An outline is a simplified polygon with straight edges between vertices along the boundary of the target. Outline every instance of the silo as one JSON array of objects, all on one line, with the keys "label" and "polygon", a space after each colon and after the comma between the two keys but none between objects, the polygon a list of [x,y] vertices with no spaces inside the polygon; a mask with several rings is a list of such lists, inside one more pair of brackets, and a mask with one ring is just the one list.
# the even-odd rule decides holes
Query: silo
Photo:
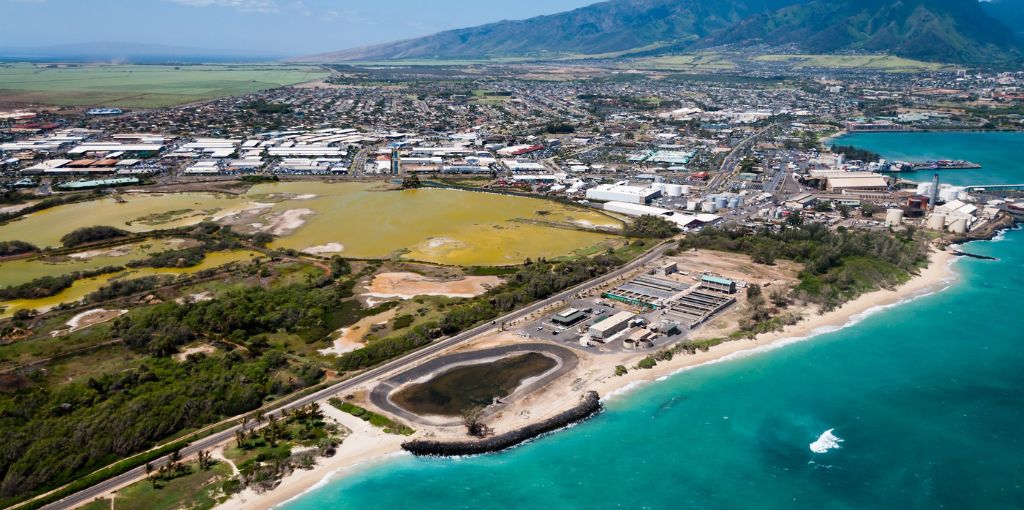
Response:
[{"label": "silo", "polygon": [[943,214],[936,213],[931,215],[928,219],[927,224],[928,229],[941,231],[945,229],[946,216],[947,215]]},{"label": "silo", "polygon": [[702,211],[709,213],[715,213],[717,210],[715,202],[709,200],[702,203],[701,206]]},{"label": "silo", "polygon": [[667,184],[667,192],[668,196],[673,197],[679,197],[683,196],[682,186],[677,184]]},{"label": "silo", "polygon": [[728,205],[728,198],[723,196],[717,196],[714,200],[714,204],[717,209],[725,209]]},{"label": "silo", "polygon": [[886,214],[885,225],[887,227],[892,227],[901,225],[903,220],[903,215],[904,213],[902,209],[892,208],[894,209],[888,209]]},{"label": "silo", "polygon": [[949,227],[949,231],[953,233],[959,234],[963,234],[967,232],[967,219],[961,217],[953,220]]}]

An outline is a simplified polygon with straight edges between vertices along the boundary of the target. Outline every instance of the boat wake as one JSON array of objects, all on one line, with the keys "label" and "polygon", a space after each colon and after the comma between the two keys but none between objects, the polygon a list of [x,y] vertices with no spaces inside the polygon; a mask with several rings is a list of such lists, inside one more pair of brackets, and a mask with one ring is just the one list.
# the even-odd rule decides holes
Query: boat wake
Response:
[{"label": "boat wake", "polygon": [[820,435],[816,441],[810,443],[809,447],[812,452],[820,454],[825,453],[833,449],[838,449],[843,441],[842,439],[833,434],[834,429],[829,429]]}]

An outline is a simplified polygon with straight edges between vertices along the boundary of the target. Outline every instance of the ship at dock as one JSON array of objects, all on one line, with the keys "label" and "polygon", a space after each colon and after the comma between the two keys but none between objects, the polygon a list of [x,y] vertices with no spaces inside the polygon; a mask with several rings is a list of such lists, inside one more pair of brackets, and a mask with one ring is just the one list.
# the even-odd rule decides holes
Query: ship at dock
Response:
[{"label": "ship at dock", "polygon": [[950,170],[961,169],[981,169],[982,165],[972,162],[964,160],[935,160],[937,161],[917,162],[904,162],[898,161],[890,163],[885,171],[894,173],[924,171]]}]

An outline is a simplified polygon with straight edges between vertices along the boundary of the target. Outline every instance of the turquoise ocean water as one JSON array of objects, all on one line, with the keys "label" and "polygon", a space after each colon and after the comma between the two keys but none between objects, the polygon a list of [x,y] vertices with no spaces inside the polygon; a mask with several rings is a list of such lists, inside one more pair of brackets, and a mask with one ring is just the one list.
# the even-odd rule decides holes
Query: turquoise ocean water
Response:
[{"label": "turquoise ocean water", "polygon": [[[918,132],[898,133],[854,133],[835,139],[832,144],[850,145],[874,151],[889,160],[922,161],[945,159],[969,160],[982,165],[982,170],[945,170],[939,172],[942,182],[956,185],[995,184],[1024,184],[1024,132]],[[917,181],[930,181],[934,172],[925,171],[902,174],[906,179]]]},{"label": "turquoise ocean water", "polygon": [[[395,508],[399,509],[638,508],[661,509],[1024,509],[1024,271],[1024,231],[1010,231],[1001,240],[971,243],[969,251],[998,257],[997,261],[958,259],[953,265],[959,277],[947,289],[868,315],[854,325],[775,349],[683,372],[611,399],[606,412],[587,422],[501,454],[461,459],[423,459],[401,456],[331,482],[285,505],[286,510]],[[817,454],[809,447],[832,428],[838,446]]]}]

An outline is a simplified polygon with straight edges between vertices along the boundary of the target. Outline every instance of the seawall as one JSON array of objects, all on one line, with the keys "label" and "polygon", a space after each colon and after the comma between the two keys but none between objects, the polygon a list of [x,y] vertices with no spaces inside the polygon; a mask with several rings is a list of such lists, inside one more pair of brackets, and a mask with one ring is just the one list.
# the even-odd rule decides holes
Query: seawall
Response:
[{"label": "seawall", "polygon": [[453,456],[476,455],[502,451],[544,434],[585,420],[600,412],[603,408],[598,392],[590,391],[584,395],[580,403],[572,408],[546,420],[479,441],[454,441],[450,442],[421,440],[410,441],[402,444],[402,448],[415,455],[428,456]]}]

